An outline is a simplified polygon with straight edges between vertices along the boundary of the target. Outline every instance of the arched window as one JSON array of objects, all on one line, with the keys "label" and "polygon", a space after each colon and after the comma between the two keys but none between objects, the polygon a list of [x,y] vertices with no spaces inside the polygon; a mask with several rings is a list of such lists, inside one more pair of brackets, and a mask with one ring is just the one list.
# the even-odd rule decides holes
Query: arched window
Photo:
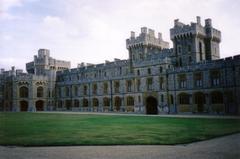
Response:
[{"label": "arched window", "polygon": [[83,101],[83,107],[88,107],[88,100],[84,98]]},{"label": "arched window", "polygon": [[43,86],[42,88],[41,86],[37,88],[37,97],[43,97]]},{"label": "arched window", "polygon": [[104,99],[103,97],[103,105],[106,106],[110,106],[110,102],[109,98],[105,97]]},{"label": "arched window", "polygon": [[93,98],[93,106],[95,107],[99,106],[99,102],[97,98]]},{"label": "arched window", "polygon": [[128,96],[127,99],[127,106],[134,106],[134,98],[132,96]]},{"label": "arched window", "polygon": [[19,91],[20,98],[28,98],[28,88],[24,86],[20,88]]}]

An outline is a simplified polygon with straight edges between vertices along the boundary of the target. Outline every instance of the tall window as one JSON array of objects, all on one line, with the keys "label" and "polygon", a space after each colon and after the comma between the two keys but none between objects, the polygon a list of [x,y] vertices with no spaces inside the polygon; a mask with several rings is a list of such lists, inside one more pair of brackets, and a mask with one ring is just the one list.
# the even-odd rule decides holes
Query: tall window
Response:
[{"label": "tall window", "polygon": [[189,56],[189,61],[190,65],[192,62],[192,58],[193,57]]},{"label": "tall window", "polygon": [[182,60],[183,59],[179,58],[179,65],[181,68],[182,64]]},{"label": "tall window", "polygon": [[200,61],[202,61],[202,44],[203,43],[199,42],[199,49],[200,57]]},{"label": "tall window", "polygon": [[20,88],[19,91],[20,98],[28,98],[28,88],[24,86]]},{"label": "tall window", "polygon": [[212,92],[211,94],[211,98],[212,104],[222,104],[223,102],[223,94],[221,92],[215,91],[217,92]]},{"label": "tall window", "polygon": [[162,73],[163,69],[161,65],[159,68],[159,72]]},{"label": "tall window", "polygon": [[164,78],[162,77],[160,77],[159,80],[160,89],[162,90],[164,87]]},{"label": "tall window", "polygon": [[41,86],[37,88],[37,97],[43,97],[43,86],[42,88]]},{"label": "tall window", "polygon": [[220,71],[214,70],[216,71],[212,71],[210,72],[211,84],[213,86],[219,86],[220,84]]},{"label": "tall window", "polygon": [[132,96],[128,96],[127,99],[127,106],[133,106],[134,104],[134,98]]},{"label": "tall window", "polygon": [[84,95],[87,95],[87,88],[88,90],[87,85],[84,85],[83,91]]},{"label": "tall window", "polygon": [[183,93],[179,95],[179,104],[190,104],[190,96],[187,94]]},{"label": "tall window", "polygon": [[162,93],[161,98],[161,102],[164,102],[164,95]]},{"label": "tall window", "polygon": [[84,98],[83,101],[83,107],[88,107],[88,100]]},{"label": "tall window", "polygon": [[182,49],[180,45],[178,45],[177,48],[177,53],[180,55],[182,53]]},{"label": "tall window", "polygon": [[115,81],[114,84],[114,91],[115,93],[119,93],[119,88],[120,86],[119,81]]},{"label": "tall window", "polygon": [[186,75],[179,75],[178,79],[179,87],[180,88],[186,88],[186,83],[187,79],[186,81]]},{"label": "tall window", "polygon": [[78,86],[74,86],[74,95],[77,96],[78,96]]},{"label": "tall window", "polygon": [[59,88],[57,89],[58,91],[58,96],[61,97],[62,97],[62,91],[61,90],[63,89]]},{"label": "tall window", "polygon": [[110,99],[106,97],[103,99],[103,105],[106,106],[110,106]]},{"label": "tall window", "polygon": [[75,99],[74,102],[74,107],[79,107],[79,100]]},{"label": "tall window", "polygon": [[191,45],[188,45],[188,52],[191,53]]},{"label": "tall window", "polygon": [[93,90],[92,90],[94,95],[98,94],[97,93],[97,84],[93,84]]},{"label": "tall window", "polygon": [[151,68],[148,68],[148,75],[151,75]]},{"label": "tall window", "polygon": [[195,73],[194,76],[194,81],[195,87],[202,87],[203,83],[202,73]]},{"label": "tall window", "polygon": [[148,90],[152,90],[153,88],[153,79],[152,78],[148,78],[147,81],[147,88]]},{"label": "tall window", "polygon": [[140,91],[141,83],[140,79],[137,79],[137,91]]},{"label": "tall window", "polygon": [[140,73],[140,70],[137,70],[137,74],[139,77]]},{"label": "tall window", "polygon": [[132,90],[132,82],[133,81],[129,80],[127,82],[127,92],[131,92]]},{"label": "tall window", "polygon": [[97,98],[93,98],[93,106],[95,107],[99,106],[99,102]]},{"label": "tall window", "polygon": [[70,92],[69,87],[65,87],[65,96],[68,97],[70,96]]},{"label": "tall window", "polygon": [[104,83],[104,94],[107,94],[108,92],[108,83]]}]

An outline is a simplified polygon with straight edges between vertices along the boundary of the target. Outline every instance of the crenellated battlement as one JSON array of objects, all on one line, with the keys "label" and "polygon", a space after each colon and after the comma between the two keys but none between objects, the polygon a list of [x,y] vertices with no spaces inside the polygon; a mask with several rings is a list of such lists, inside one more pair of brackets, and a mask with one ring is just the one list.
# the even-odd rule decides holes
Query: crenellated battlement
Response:
[{"label": "crenellated battlement", "polygon": [[148,46],[153,46],[158,47],[162,49],[165,48],[169,48],[169,43],[163,40],[162,35],[162,33],[158,33],[158,37],[155,37],[155,31],[153,29],[149,29],[146,27],[142,27],[141,30],[141,34],[140,32],[139,36],[135,37],[135,32],[131,31],[131,35],[129,39],[126,40],[126,46],[128,50],[131,47],[137,47],[141,45]]},{"label": "crenellated battlement", "polygon": [[46,49],[39,49],[38,51],[38,55],[35,55],[33,61],[26,64],[26,68],[27,72],[33,74],[42,75],[46,74],[46,71],[50,70],[54,71],[66,69],[69,69],[71,65],[69,61],[58,60],[51,57],[50,56],[50,50]]},{"label": "crenellated battlement", "polygon": [[174,27],[170,29],[170,37],[173,41],[174,38],[181,38],[184,36],[188,36],[192,35],[196,36],[213,38],[215,40],[219,42],[221,41],[221,32],[218,30],[214,28],[213,28],[212,24],[212,20],[208,18],[209,19],[205,19],[205,25],[204,27],[201,23],[201,19],[198,15],[197,18],[197,22],[191,22],[191,24],[189,25],[187,25],[179,21],[179,19],[174,20]]}]

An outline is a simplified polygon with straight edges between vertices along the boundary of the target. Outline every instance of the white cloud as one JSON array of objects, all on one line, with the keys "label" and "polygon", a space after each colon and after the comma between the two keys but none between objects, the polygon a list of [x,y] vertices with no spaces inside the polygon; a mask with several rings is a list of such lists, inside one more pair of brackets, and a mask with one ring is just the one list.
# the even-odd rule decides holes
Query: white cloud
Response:
[{"label": "white cloud", "polygon": [[10,35],[4,35],[3,34],[2,39],[8,41],[12,40],[12,36]]},{"label": "white cloud", "polygon": [[3,12],[4,12],[11,8],[11,7],[20,6],[22,5],[23,0],[0,0],[0,11]]},{"label": "white cloud", "polygon": [[[72,61],[72,66],[75,67],[77,63],[84,62],[98,63],[115,58],[127,58],[128,54],[125,45],[125,39],[129,37],[130,31],[134,31],[138,34],[141,26],[146,26],[155,29],[155,32],[163,32],[163,39],[171,43],[169,35],[169,30],[173,25],[174,19],[178,18],[183,22],[187,24],[197,19],[194,18],[198,15],[202,17],[202,22],[204,25],[204,18],[213,18],[213,26],[222,31],[223,42],[221,44],[222,57],[233,55],[239,48],[237,43],[240,39],[237,35],[240,34],[238,27],[240,24],[239,16],[240,12],[238,9],[240,6],[240,2],[232,0],[204,0],[196,2],[195,0],[173,0],[175,1],[163,0],[109,0],[102,1],[96,0],[50,0],[46,3],[39,1],[39,5],[47,10],[43,12],[30,8],[24,8],[26,2],[37,0],[0,0],[1,2],[5,1],[5,17],[13,18],[16,16],[6,11],[15,6],[20,6],[26,10],[31,11],[28,17],[24,17],[19,23],[9,23],[9,28],[13,28],[9,33],[4,33],[4,35],[11,35],[15,38],[12,39],[14,46],[10,49],[5,46],[4,52],[5,56],[16,50],[21,52],[27,56],[33,56],[38,48],[50,48],[52,56],[60,59]],[[15,30],[12,26],[16,26]],[[38,3],[31,3],[37,5]]]}]

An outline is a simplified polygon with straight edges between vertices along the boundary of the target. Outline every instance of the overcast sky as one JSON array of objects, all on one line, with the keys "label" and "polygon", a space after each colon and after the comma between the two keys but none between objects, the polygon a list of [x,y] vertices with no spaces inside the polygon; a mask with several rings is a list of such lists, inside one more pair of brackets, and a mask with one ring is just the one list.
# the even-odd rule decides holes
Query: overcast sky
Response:
[{"label": "overcast sky", "polygon": [[158,0],[0,0],[0,68],[10,69],[10,67],[14,65],[18,68],[25,70],[25,63],[31,61],[39,48],[45,48],[50,49],[51,56],[58,59],[71,61],[72,67],[76,67],[78,63],[84,62],[93,63],[101,63],[107,60],[112,60],[115,58],[126,59],[128,55],[125,44],[125,40],[130,36],[130,31],[135,31],[138,36],[141,27],[145,26],[153,29],[157,32],[163,32],[163,39],[170,42],[169,34],[169,30],[173,25],[173,21],[178,18],[182,22],[188,24],[192,21],[196,22],[196,16],[201,16],[203,24],[205,18],[212,18],[213,26],[222,31],[221,57],[232,56],[240,53],[240,0]]}]

